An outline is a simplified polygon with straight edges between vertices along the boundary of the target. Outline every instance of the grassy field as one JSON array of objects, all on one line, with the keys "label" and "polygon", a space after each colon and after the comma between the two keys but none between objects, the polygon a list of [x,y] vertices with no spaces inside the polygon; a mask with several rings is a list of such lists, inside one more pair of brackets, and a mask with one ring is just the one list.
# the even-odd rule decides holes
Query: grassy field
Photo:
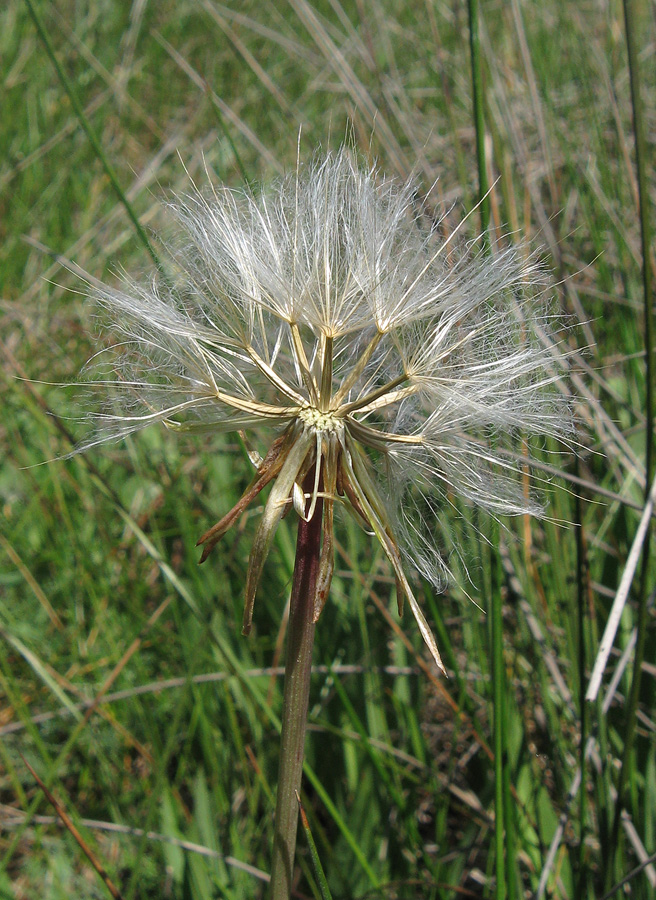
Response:
[{"label": "grassy field", "polygon": [[[133,218],[151,235],[169,227],[161,201],[212,171],[230,187],[267,182],[295,167],[299,134],[301,156],[341,144],[348,127],[361,154],[401,180],[410,177],[448,210],[447,229],[476,204],[479,187],[477,144],[484,149],[493,234],[526,237],[552,271],[551,301],[572,352],[562,389],[572,397],[579,452],[557,446],[535,448],[547,484],[548,518],[503,520],[492,550],[490,521],[461,504],[439,540],[452,553],[453,582],[443,594],[419,590],[451,677],[438,676],[409,613],[398,619],[392,571],[378,545],[348,520],[340,521],[333,593],[317,628],[303,802],[334,898],[583,898],[656,896],[656,864],[643,865],[656,850],[655,581],[647,562],[651,535],[638,530],[654,468],[647,424],[651,419],[639,201],[655,199],[654,170],[638,175],[633,122],[642,126],[652,163],[656,122],[653,8],[635,1],[635,71],[642,77],[642,107],[634,118],[624,10],[618,1],[482,3],[480,13],[481,93],[477,119],[472,98],[468,11],[466,3],[339,0],[229,3],[6,0],[0,11],[0,442],[0,898],[101,898],[110,895],[26,767],[28,762],[66,810],[124,898],[261,898],[270,864],[286,606],[294,558],[295,523],[284,520],[267,565],[250,638],[240,634],[245,572],[258,509],[253,508],[201,568],[195,540],[235,503],[251,477],[243,450],[230,436],[179,437],[157,427],[123,441],[62,460],[85,434],[79,391],[67,388],[97,348],[102,322],[70,265],[112,283],[121,267],[135,275],[152,265]],[[602,634],[622,578],[629,591],[596,700],[584,700]],[[299,898],[319,896],[303,836],[297,857]],[[485,611],[500,599],[504,642],[494,650],[488,616],[469,601],[468,592]],[[467,220],[471,239],[480,227],[476,213]],[[636,638],[643,679],[635,680]],[[495,701],[493,667],[503,683]]]}]

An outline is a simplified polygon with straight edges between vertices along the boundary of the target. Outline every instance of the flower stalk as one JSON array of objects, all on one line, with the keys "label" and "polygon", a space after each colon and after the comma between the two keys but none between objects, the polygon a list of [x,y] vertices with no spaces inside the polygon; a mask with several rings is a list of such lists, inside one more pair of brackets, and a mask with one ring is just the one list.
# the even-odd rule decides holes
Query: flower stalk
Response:
[{"label": "flower stalk", "polygon": [[[322,524],[322,498],[318,497],[312,518],[307,521],[304,517],[299,520],[295,564],[291,595],[288,626],[279,768],[270,890],[270,900],[289,900],[292,882],[299,809],[297,797],[300,793],[310,684],[312,651],[316,624],[315,611],[319,571]],[[314,470],[306,475],[304,486],[306,493],[311,492],[314,481]]]}]

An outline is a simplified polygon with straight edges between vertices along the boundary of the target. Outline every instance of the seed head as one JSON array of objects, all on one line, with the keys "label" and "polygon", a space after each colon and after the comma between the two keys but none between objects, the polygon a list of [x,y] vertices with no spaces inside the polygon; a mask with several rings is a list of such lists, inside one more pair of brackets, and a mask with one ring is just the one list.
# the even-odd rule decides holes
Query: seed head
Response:
[{"label": "seed head", "polygon": [[[320,615],[333,576],[333,507],[345,507],[378,539],[395,572],[400,609],[406,597],[437,666],[444,668],[434,639],[405,572],[415,569],[440,588],[447,570],[435,543],[436,520],[457,494],[499,515],[540,511],[522,490],[520,468],[511,452],[520,433],[558,436],[567,430],[568,415],[550,386],[555,379],[552,357],[543,340],[548,323],[531,296],[539,279],[539,268],[516,247],[487,256],[425,227],[413,204],[413,187],[382,178],[376,170],[362,170],[347,148],[316,161],[261,195],[221,188],[205,195],[195,190],[172,205],[184,240],[173,252],[175,275],[165,281],[157,275],[145,286],[126,278],[123,290],[104,288],[98,294],[122,339],[123,356],[114,366],[113,384],[123,401],[123,410],[100,416],[98,436],[86,446],[123,435],[157,421],[179,431],[235,431],[268,436],[268,453],[256,461],[256,474],[238,504],[201,538],[203,559],[266,485],[272,485],[253,543],[246,586],[244,633],[250,630],[257,586],[277,525],[291,507],[308,521],[322,507],[322,543],[315,619]],[[301,488],[309,472],[315,473],[311,494]]]}]

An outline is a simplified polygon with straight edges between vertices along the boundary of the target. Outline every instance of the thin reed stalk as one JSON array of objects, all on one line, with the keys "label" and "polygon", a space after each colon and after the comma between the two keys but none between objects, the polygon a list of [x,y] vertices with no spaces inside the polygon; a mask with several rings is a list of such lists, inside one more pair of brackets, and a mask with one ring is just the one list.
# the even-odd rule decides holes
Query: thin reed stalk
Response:
[{"label": "thin reed stalk", "polygon": [[[646,366],[646,406],[645,459],[646,479],[645,498],[647,502],[654,475],[654,371],[653,348],[654,336],[651,255],[651,233],[649,215],[648,181],[646,169],[647,150],[641,91],[641,78],[637,38],[636,5],[634,0],[623,0],[634,128],[641,237],[643,304]],[[636,775],[634,747],[648,620],[648,605],[650,566],[650,525],[643,546],[637,620],[637,637],[632,678],[628,699],[625,736],[610,845],[609,860],[606,870],[607,886],[615,878],[614,865],[619,837],[622,812],[626,804],[625,791]]]},{"label": "thin reed stalk", "polygon": [[482,232],[486,243],[488,239],[488,230],[490,219],[490,200],[487,189],[487,170],[486,166],[484,104],[482,78],[479,23],[478,0],[468,0],[470,51],[472,74],[472,95],[479,183],[479,212]]},{"label": "thin reed stalk", "polygon": [[[586,616],[585,598],[586,556],[583,535],[583,504],[581,496],[577,493],[574,500],[576,523],[576,574],[577,596],[577,629],[580,731],[579,760],[581,775],[579,795],[579,841],[576,878],[578,887],[577,892],[579,897],[584,898],[588,895],[589,873],[587,864],[585,839],[586,833],[587,795],[587,767],[586,748],[588,732],[586,689],[586,642],[585,638]],[[575,473],[579,474],[580,466],[578,457],[575,457]]]},{"label": "thin reed stalk", "polygon": [[[493,517],[490,529],[490,584],[489,641],[492,663],[493,741],[494,749],[495,809],[494,848],[496,881],[495,900],[504,900],[507,896],[514,897],[514,873],[510,867],[510,858],[514,853],[507,831],[510,818],[511,799],[506,744],[505,676],[503,646],[503,604],[501,592],[502,572],[498,550],[499,540],[499,524]],[[485,146],[485,127],[480,40],[478,0],[468,0],[470,51],[472,78],[473,117],[475,130],[478,174],[478,199],[481,230],[485,252],[490,253],[489,229],[490,219],[490,200],[489,196]]]}]

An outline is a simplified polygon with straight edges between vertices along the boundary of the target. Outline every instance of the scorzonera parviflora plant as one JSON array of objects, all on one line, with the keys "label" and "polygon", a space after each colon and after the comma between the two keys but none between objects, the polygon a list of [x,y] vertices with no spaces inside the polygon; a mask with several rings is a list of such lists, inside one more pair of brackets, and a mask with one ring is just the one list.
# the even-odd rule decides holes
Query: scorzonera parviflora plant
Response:
[{"label": "scorzonera parviflora plant", "polygon": [[[96,418],[100,429],[87,446],[160,422],[178,431],[212,430],[252,435],[267,449],[256,459],[254,479],[236,506],[202,537],[202,561],[243,511],[270,487],[254,537],[247,574],[243,630],[250,631],[258,582],[282,515],[294,509],[306,539],[312,523],[314,564],[305,627],[314,626],[328,597],[334,564],[334,508],[346,508],[380,543],[395,573],[400,611],[406,599],[437,667],[445,671],[434,637],[413,591],[411,573],[418,572],[439,588],[448,572],[438,550],[436,520],[456,494],[499,515],[540,511],[524,491],[515,447],[520,433],[562,437],[569,427],[565,404],[551,388],[556,375],[548,340],[549,322],[540,302],[540,268],[516,246],[487,255],[464,243],[457,229],[446,239],[417,212],[412,189],[362,167],[348,148],[321,157],[261,194],[210,187],[207,194],[195,189],[172,204],[182,239],[171,251],[172,276],[95,291],[121,340],[122,356],[116,361],[112,392],[124,405]],[[283,862],[288,884],[276,893],[274,851],[274,898],[286,895],[293,857],[295,822]]]}]

